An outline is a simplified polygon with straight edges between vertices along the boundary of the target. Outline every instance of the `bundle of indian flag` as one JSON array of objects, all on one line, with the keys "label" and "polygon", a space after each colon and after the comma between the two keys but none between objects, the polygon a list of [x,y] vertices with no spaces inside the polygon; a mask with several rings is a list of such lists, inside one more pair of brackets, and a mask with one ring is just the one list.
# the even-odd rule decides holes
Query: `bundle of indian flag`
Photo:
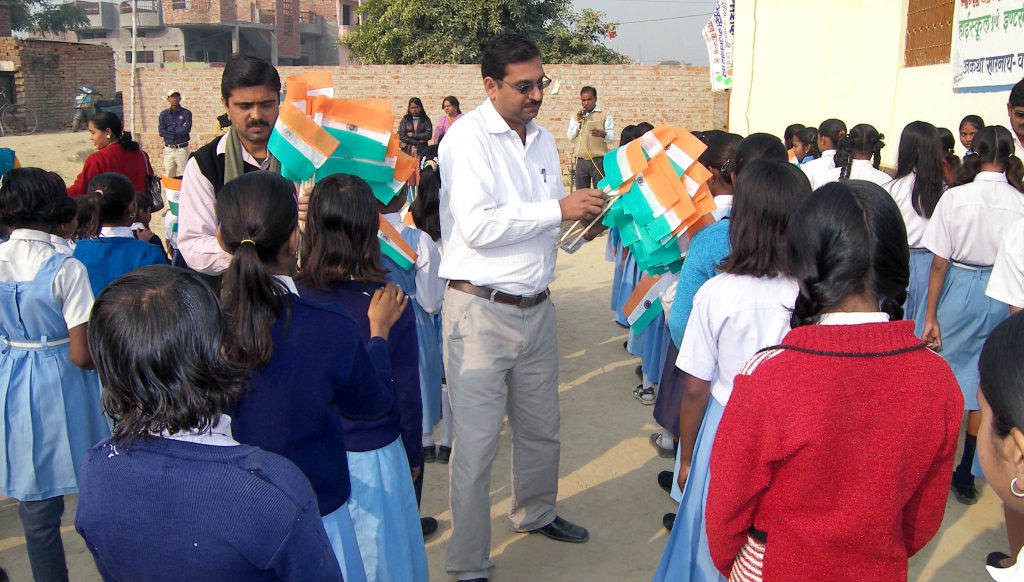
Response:
[{"label": "bundle of indian flag", "polygon": [[[377,199],[383,204],[389,204],[415,173],[417,160],[399,150],[400,138],[393,132],[394,118],[390,101],[383,99],[334,99],[333,80],[330,71],[292,75],[286,79],[286,90],[277,121],[267,147],[281,165],[282,175],[307,190],[324,177],[340,173],[358,176],[368,183]],[[408,269],[416,262],[416,254],[397,233],[383,230],[378,233],[383,252],[403,268]]]},{"label": "bundle of indian flag", "polygon": [[681,128],[663,125],[627,144],[608,153],[603,160],[605,177],[597,186],[609,194],[610,203],[603,220],[604,225],[617,228],[623,244],[632,252],[639,268],[647,274],[638,284],[624,308],[632,329],[639,334],[661,311],[660,295],[670,288],[683,261],[685,246],[690,236],[713,221],[712,212],[716,208],[707,181],[712,175],[697,159],[707,148],[699,139]]}]

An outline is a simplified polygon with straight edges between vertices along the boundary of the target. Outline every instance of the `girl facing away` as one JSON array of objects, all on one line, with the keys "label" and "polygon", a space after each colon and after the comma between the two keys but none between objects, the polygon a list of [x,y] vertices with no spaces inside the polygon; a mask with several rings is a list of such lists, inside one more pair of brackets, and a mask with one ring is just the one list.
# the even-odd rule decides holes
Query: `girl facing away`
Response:
[{"label": "girl facing away", "polygon": [[907,580],[907,560],[932,538],[941,524],[961,415],[962,399],[948,365],[914,335],[912,322],[900,321],[909,275],[907,238],[897,206],[882,188],[869,182],[855,180],[825,185],[806,201],[790,221],[788,263],[800,287],[791,316],[792,329],[778,345],[759,350],[738,375],[711,453],[711,481],[707,506],[707,536],[717,570],[735,581],[785,580],[890,581]]},{"label": "girl facing away", "polygon": [[57,174],[36,168],[18,168],[6,173],[0,191],[0,222],[12,229],[9,240],[0,246],[0,379],[0,396],[5,405],[0,420],[5,440],[0,467],[0,494],[18,501],[18,514],[22,524],[33,577],[38,580],[68,580],[68,575],[60,529],[65,496],[79,491],[80,469],[90,447],[111,434],[109,425],[101,410],[99,381],[92,367],[87,335],[93,296],[85,266],[80,261],[57,252],[50,239],[51,231],[70,220],[72,212],[64,182]]},{"label": "girl facing away", "polygon": [[838,148],[834,158],[835,166],[826,176],[825,182],[855,179],[870,181],[881,186],[891,181],[891,176],[879,170],[881,150],[885,147],[884,135],[880,134],[874,127],[868,124],[858,124],[852,128],[848,134],[840,139]]},{"label": "girl facing away", "polygon": [[342,416],[372,419],[388,415],[395,403],[387,341],[390,329],[398,319],[408,300],[392,287],[374,292],[368,311],[371,338],[365,348],[355,321],[337,307],[309,302],[295,294],[295,285],[288,273],[293,269],[299,238],[296,202],[292,183],[274,173],[250,172],[228,183],[216,198],[216,213],[221,223],[217,236],[222,248],[233,257],[221,283],[220,300],[227,322],[224,350],[231,360],[251,370],[247,389],[231,412],[235,439],[280,455],[295,463],[309,480],[317,496],[320,515],[346,581],[366,579],[347,503],[351,490],[346,451],[346,436]]},{"label": "girl facing away", "polygon": [[132,272],[113,282],[95,301],[89,333],[92,351],[102,381],[104,409],[117,421],[113,436],[90,449],[84,461],[82,482],[75,522],[104,580],[244,580],[338,581],[342,575],[322,523],[316,497],[304,473],[283,457],[237,441],[232,432],[232,419],[225,413],[245,391],[246,369],[224,358],[224,321],[214,291],[193,271],[153,265]]}]

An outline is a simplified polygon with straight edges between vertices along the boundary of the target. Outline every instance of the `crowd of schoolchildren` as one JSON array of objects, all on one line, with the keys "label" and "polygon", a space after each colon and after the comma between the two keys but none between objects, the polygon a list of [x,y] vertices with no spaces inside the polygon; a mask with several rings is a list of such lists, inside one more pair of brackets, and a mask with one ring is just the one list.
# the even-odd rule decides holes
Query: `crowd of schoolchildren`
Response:
[{"label": "crowd of schoolchildren", "polygon": [[[219,244],[232,258],[216,289],[190,270],[171,268],[161,240],[148,229],[153,200],[122,174],[101,173],[74,199],[58,175],[36,168],[12,168],[0,182],[0,221],[6,229],[0,249],[0,365],[7,443],[0,469],[0,493],[16,500],[35,579],[68,579],[60,528],[65,495],[80,491],[75,523],[104,579],[426,580],[424,538],[438,526],[419,514],[425,460],[447,462],[452,446],[437,324],[444,284],[439,277],[438,167],[428,148],[421,162],[415,200],[401,196],[383,206],[359,177],[338,175],[319,181],[310,193],[303,234],[293,184],[270,172],[249,172],[226,184],[216,197]],[[872,126],[829,119],[817,127],[789,126],[784,135],[696,132],[708,148],[698,161],[710,170],[716,221],[691,236],[685,260],[662,299],[664,314],[624,346],[641,360],[634,397],[653,408],[661,430],[649,438],[659,455],[676,461],[656,479],[680,506],[662,522],[671,532],[654,580],[905,580],[908,560],[939,531],[949,490],[964,505],[979,501],[975,476],[984,476],[1004,502],[1010,553],[992,552],[986,561],[995,580],[1024,579],[1016,563],[1024,533],[1024,316],[1010,314],[1024,308],[1024,170],[1019,158],[1024,122],[1024,80],[1009,95],[1012,131],[968,115],[958,128],[965,155],[957,157],[951,135],[922,120],[908,124],[900,135],[894,176],[878,169],[885,138]],[[643,274],[612,230],[606,255],[615,263],[611,305],[617,324],[627,325],[622,306]],[[402,269],[380,251],[377,232],[387,224],[418,254],[413,269]],[[646,123],[623,129],[622,144],[654,129]],[[954,464],[964,417],[966,430],[959,462]]]}]

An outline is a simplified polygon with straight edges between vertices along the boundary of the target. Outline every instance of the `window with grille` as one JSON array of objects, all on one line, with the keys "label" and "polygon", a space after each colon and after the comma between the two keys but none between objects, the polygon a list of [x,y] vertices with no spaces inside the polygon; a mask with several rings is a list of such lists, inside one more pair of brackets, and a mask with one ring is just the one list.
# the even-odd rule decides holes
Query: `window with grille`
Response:
[{"label": "window with grille", "polygon": [[909,0],[906,37],[905,66],[910,67],[946,63],[950,61],[954,6],[954,0]]},{"label": "window with grille", "polygon": [[[137,61],[139,63],[155,63],[155,58],[154,51],[136,51]],[[132,55],[131,51],[125,51],[125,60],[128,64],[132,62]]]}]

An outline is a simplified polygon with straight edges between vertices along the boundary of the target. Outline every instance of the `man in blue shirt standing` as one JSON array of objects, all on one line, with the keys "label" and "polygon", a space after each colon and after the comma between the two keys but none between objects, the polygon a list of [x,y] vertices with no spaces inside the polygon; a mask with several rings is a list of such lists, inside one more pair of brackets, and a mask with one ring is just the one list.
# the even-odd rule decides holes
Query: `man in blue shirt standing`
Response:
[{"label": "man in blue shirt standing", "polygon": [[164,176],[179,178],[183,175],[185,166],[189,155],[189,142],[192,123],[192,115],[190,111],[180,106],[181,96],[177,90],[172,90],[167,93],[166,98],[170,107],[159,114],[159,133],[165,142],[164,155]]}]

